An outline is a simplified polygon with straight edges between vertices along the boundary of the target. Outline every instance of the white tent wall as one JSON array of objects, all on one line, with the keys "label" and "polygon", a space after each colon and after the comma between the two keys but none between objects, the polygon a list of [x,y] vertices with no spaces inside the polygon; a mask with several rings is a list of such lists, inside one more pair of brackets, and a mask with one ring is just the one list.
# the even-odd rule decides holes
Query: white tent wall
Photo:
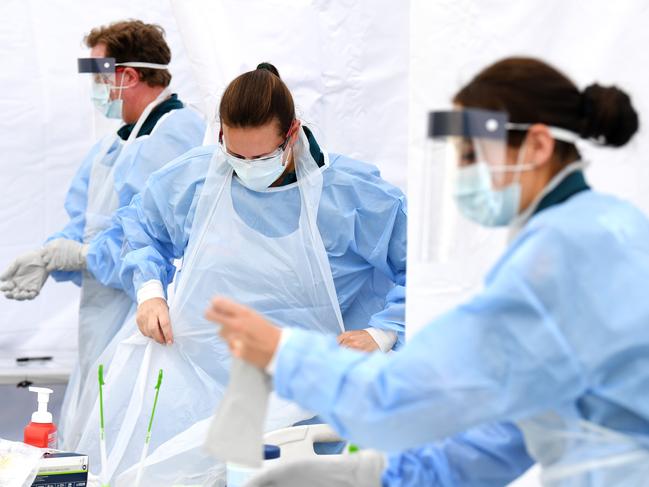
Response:
[{"label": "white tent wall", "polygon": [[[90,81],[77,73],[76,58],[89,55],[82,39],[92,27],[127,18],[136,18],[163,25],[172,51],[172,87],[186,102],[197,103],[197,91],[169,3],[152,0],[129,1],[115,0],[108,2],[73,0],[3,0],[0,5],[0,57],[3,67],[0,77],[0,109],[3,115],[0,125],[1,140],[0,183],[3,190],[0,208],[0,268],[4,269],[18,254],[38,248],[47,237],[68,223],[63,203],[69,185],[86,152],[97,138],[109,125],[96,124],[97,118],[89,98]],[[0,368],[4,373],[19,356],[73,356],[76,351],[76,333],[79,289],[74,285],[53,283],[50,278],[37,300],[18,302],[0,298]],[[20,432],[14,425],[15,417],[26,422],[36,402],[26,390],[12,392],[5,386],[0,414],[0,437],[16,438]],[[51,400],[55,407],[60,397]]]},{"label": "white tent wall", "polygon": [[328,151],[344,154],[377,165],[386,179],[404,188],[406,178],[408,50],[408,5],[405,1],[396,8],[394,2],[387,0],[343,0],[334,2],[318,0],[171,0],[185,45],[202,93],[204,111],[215,121],[217,103],[225,87],[235,76],[255,68],[262,60],[274,64],[293,93],[299,116],[314,128],[316,137]]},{"label": "white tent wall", "polygon": [[[514,55],[529,55],[541,58],[559,67],[582,88],[593,82],[618,85],[631,94],[635,106],[641,115],[649,113],[648,67],[646,61],[645,46],[649,45],[649,5],[642,0],[598,1],[577,0],[569,1],[554,0],[515,2],[500,0],[412,0],[410,9],[410,88],[408,196],[409,200],[409,236],[428,223],[414,217],[422,211],[418,183],[423,162],[427,115],[428,110],[450,108],[453,94],[482,68],[503,57]],[[453,293],[443,289],[432,289],[428,284],[435,270],[408,262],[407,315],[408,333],[410,337],[434,317],[479,289],[484,274],[505,246],[505,232],[494,232],[478,255],[467,256],[460,262],[453,263],[464,280],[462,292]],[[622,149],[600,149],[585,144],[582,149],[583,158],[593,163],[586,173],[593,188],[629,199],[645,211],[649,211],[649,161],[646,155],[649,151],[649,138],[641,120],[641,130],[632,143]],[[519,481],[518,485],[538,485],[532,475]]]}]

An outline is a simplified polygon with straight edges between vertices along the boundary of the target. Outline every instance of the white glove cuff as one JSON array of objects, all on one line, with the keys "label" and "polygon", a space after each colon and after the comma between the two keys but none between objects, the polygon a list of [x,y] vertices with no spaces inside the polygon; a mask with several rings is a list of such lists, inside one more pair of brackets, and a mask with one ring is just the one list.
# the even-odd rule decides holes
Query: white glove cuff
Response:
[{"label": "white glove cuff", "polygon": [[397,340],[397,332],[390,330],[386,330],[373,327],[364,329],[366,330],[378,345],[381,352],[386,353],[392,349]]},{"label": "white glove cuff", "polygon": [[82,247],[81,251],[81,255],[85,263],[87,261],[87,257],[89,250],[89,244],[83,244]]},{"label": "white glove cuff", "polygon": [[157,298],[161,298],[166,300],[164,289],[160,280],[149,280],[140,287],[137,292],[137,302],[138,306],[143,302],[150,299]]}]

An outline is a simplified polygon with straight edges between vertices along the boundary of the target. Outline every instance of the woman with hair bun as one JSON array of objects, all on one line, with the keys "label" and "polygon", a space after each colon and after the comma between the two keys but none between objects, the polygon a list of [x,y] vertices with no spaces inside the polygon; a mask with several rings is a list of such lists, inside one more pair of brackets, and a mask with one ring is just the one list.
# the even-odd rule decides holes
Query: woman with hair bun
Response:
[{"label": "woman with hair bun", "polygon": [[[350,478],[365,478],[365,483],[330,483],[326,485],[400,486],[439,485],[505,485],[529,466],[529,460],[514,455],[516,436],[495,449],[464,446],[466,463],[454,463],[439,451],[459,451],[459,446],[449,442],[453,435],[494,422],[513,421],[522,433],[527,451],[541,466],[544,486],[586,486],[647,485],[649,466],[649,219],[629,202],[590,189],[576,143],[580,138],[616,148],[625,145],[638,130],[638,117],[626,92],[594,84],[581,91],[561,72],[537,59],[510,57],[485,68],[455,95],[454,110],[429,114],[429,135],[437,150],[431,151],[432,177],[454,184],[443,193],[453,196],[460,220],[469,225],[508,226],[513,230],[509,246],[488,275],[483,289],[467,302],[433,320],[394,355],[363,355],[337,347],[335,341],[303,330],[280,330],[263,318],[226,299],[215,299],[208,313],[237,355],[263,369],[272,361],[277,394],[318,413],[344,437],[363,446],[391,452],[413,449],[391,457],[387,464],[371,452],[339,459],[334,472],[347,471]],[[327,479],[316,463],[300,462],[279,467],[250,485],[297,485],[309,475]],[[470,470],[469,457],[474,456],[474,470]]]},{"label": "woman with hair bun", "polygon": [[[106,396],[106,437],[116,438],[109,448],[108,478],[117,479],[117,485],[134,485],[134,474],[141,447],[139,432],[145,427],[154,396],[143,393],[160,368],[165,374],[156,413],[167,420],[156,424],[145,472],[147,485],[176,485],[182,477],[190,484],[212,485],[221,467],[202,450],[206,423],[222,400],[232,364],[226,343],[215,334],[213,325],[204,318],[204,311],[214,293],[241,301],[279,324],[326,333],[343,346],[365,351],[389,351],[402,343],[405,305],[406,229],[406,199],[399,189],[383,180],[375,166],[323,150],[311,131],[296,116],[293,97],[274,66],[263,62],[258,68],[238,76],[227,86],[219,105],[220,131],[218,145],[194,148],[151,176],[141,194],[119,213],[111,232],[124,238],[121,278],[125,288],[137,297],[137,324],[141,333],[120,342],[101,358],[118,390]],[[301,422],[318,422],[312,413],[275,397],[271,398],[266,427],[275,430]],[[98,459],[97,425],[94,416],[83,422],[79,449]],[[167,305],[166,292],[175,274],[174,259],[182,259],[182,268],[174,283],[174,296]]]},{"label": "woman with hair bun", "polygon": [[[224,291],[236,297],[235,286],[240,285],[251,293],[251,303],[277,314],[268,296],[275,291],[282,306],[292,306],[290,322],[309,328],[306,316],[301,323],[299,315],[319,313],[316,329],[339,332],[338,340],[342,345],[366,351],[390,351],[403,336],[403,328],[406,225],[405,198],[399,189],[383,180],[375,167],[340,155],[330,155],[321,149],[312,132],[296,116],[292,95],[273,64],[261,63],[255,70],[242,74],[229,84],[222,97],[219,109],[221,126],[218,146],[202,150],[200,156],[192,153],[155,175],[141,200],[122,213],[121,220],[130,231],[124,232],[133,252],[126,255],[121,277],[138,295],[138,324],[143,334],[163,344],[173,342],[173,333],[166,310],[164,287],[171,260],[183,254],[197,230],[193,209],[200,210],[199,199],[215,204],[210,198],[220,199],[220,194],[204,196],[204,190],[192,192],[193,200],[183,190],[176,195],[189,207],[188,215],[182,214],[184,228],[180,235],[171,235],[173,229],[159,228],[160,222],[168,219],[166,201],[154,201],[158,194],[174,198],[178,189],[175,174],[183,171],[183,178],[201,177],[231,193],[234,206],[224,213],[243,220],[244,226],[231,229],[230,241],[251,239],[268,254],[239,247],[237,259],[250,259],[258,261],[250,268],[224,260],[224,267],[215,272],[213,278],[244,279]],[[275,262],[287,258],[291,251],[293,260],[306,259],[303,276],[288,262]],[[309,235],[300,235],[289,250],[286,239],[304,225]],[[326,299],[309,289],[315,274],[321,274],[314,282],[329,294]],[[256,274],[267,280],[254,295],[251,282]],[[275,287],[268,288],[271,279],[261,271],[266,266],[276,278]],[[224,231],[214,223],[214,228],[200,230],[209,232]],[[277,250],[272,247],[283,240],[285,247]],[[309,306],[300,296],[311,294]],[[240,237],[248,228],[258,232]],[[314,213],[299,209],[305,205]]]}]

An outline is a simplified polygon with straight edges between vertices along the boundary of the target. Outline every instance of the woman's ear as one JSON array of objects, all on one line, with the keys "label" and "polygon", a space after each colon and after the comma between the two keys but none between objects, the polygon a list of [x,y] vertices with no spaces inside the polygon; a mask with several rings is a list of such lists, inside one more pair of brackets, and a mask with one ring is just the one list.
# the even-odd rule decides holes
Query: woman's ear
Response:
[{"label": "woman's ear", "polygon": [[547,125],[543,124],[535,124],[529,127],[525,143],[526,145],[526,156],[527,162],[540,166],[545,164],[552,160],[555,146],[555,141],[551,134]]},{"label": "woman's ear", "polygon": [[290,128],[289,129],[288,138],[289,136],[289,144],[287,144],[291,146],[294,145],[297,140],[299,136],[299,130],[301,126],[301,121],[297,119],[295,119],[292,123]]}]

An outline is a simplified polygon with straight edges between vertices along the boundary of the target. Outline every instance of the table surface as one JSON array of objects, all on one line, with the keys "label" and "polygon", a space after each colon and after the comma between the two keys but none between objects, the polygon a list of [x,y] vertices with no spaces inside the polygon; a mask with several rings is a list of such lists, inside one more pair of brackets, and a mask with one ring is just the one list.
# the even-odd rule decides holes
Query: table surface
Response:
[{"label": "table surface", "polygon": [[16,384],[22,381],[27,380],[34,383],[45,383],[49,384],[62,383],[66,383],[70,375],[75,364],[76,354],[62,354],[53,356],[51,360],[43,361],[38,361],[16,362],[16,356],[0,356],[0,384]]}]

